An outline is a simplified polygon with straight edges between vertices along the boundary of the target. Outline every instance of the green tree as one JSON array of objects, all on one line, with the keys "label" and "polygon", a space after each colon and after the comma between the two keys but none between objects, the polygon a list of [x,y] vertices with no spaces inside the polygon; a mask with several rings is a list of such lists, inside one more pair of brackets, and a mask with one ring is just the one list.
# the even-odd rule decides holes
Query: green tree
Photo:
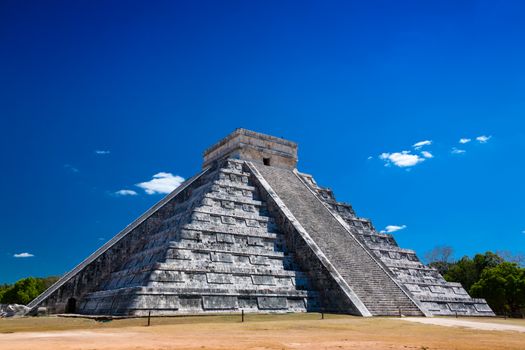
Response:
[{"label": "green tree", "polygon": [[39,278],[30,277],[17,281],[13,286],[6,285],[0,286],[0,303],[5,304],[26,304],[28,303],[44,291],[51,285],[59,279],[56,277]]},{"label": "green tree", "polygon": [[3,284],[1,285],[0,286],[0,303],[1,303],[3,295],[11,286],[7,284]]},{"label": "green tree", "polygon": [[480,276],[484,269],[489,268],[495,267],[504,262],[506,261],[502,257],[497,254],[490,252],[492,251],[488,251],[483,254],[476,254],[473,259],[479,276]]},{"label": "green tree", "polygon": [[27,304],[39,294],[39,291],[42,287],[42,282],[33,277],[29,277],[21,280],[15,283],[11,288],[4,292],[2,299],[2,303],[9,304]]},{"label": "green tree", "polygon": [[485,298],[493,310],[500,314],[509,312],[514,315],[520,315],[521,309],[525,307],[525,269],[521,268],[515,263],[504,262],[494,267],[486,268],[481,274],[480,280],[474,284],[470,289],[470,294],[475,297],[481,297]]},{"label": "green tree", "polygon": [[461,283],[463,287],[467,290],[479,279],[479,274],[475,262],[471,259],[466,256],[450,266],[448,270],[443,277],[448,281],[453,282],[457,282]]},{"label": "green tree", "polygon": [[475,283],[480,279],[482,273],[485,269],[495,267],[504,262],[504,259],[498,255],[489,251],[488,251],[483,254],[476,254],[473,259],[466,256],[462,258],[458,261],[450,265],[444,276],[447,281],[456,282],[460,282],[464,288],[468,291],[472,286]]}]

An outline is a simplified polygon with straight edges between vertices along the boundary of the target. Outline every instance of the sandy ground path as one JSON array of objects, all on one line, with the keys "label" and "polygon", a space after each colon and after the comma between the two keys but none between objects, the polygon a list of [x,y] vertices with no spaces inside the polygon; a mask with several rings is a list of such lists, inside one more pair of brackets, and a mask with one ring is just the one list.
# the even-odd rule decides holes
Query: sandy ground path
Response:
[{"label": "sandy ground path", "polygon": [[[521,332],[525,333],[525,326],[513,325],[497,323],[488,322],[470,321],[458,319],[450,318],[427,318],[407,317],[405,318],[396,318],[398,320],[421,323],[424,324],[444,326],[451,327],[462,327],[481,330],[494,331],[514,331]],[[524,346],[525,349],[525,343]]]},{"label": "sandy ground path", "polygon": [[[125,349],[142,350],[202,349],[233,350],[249,349],[254,350],[325,350],[345,349],[400,350],[444,350],[448,349],[463,350],[523,350],[525,343],[525,333],[510,331],[493,331],[455,327],[446,328],[434,325],[414,322],[401,322],[397,319],[385,318],[366,318],[331,316],[327,319],[302,319],[293,315],[293,320],[280,317],[270,320],[247,322],[216,321],[201,323],[188,319],[195,323],[155,324],[150,327],[131,325],[125,321],[114,321],[108,324],[98,324],[91,329],[84,328],[80,329],[45,330],[46,322],[60,322],[60,326],[65,327],[79,321],[48,318],[48,320],[35,319],[21,320],[17,323],[31,322],[31,331],[8,331],[14,321],[0,322],[0,350],[121,350]],[[171,320],[153,320],[158,323]],[[81,321],[86,325],[91,324],[86,321]]]}]

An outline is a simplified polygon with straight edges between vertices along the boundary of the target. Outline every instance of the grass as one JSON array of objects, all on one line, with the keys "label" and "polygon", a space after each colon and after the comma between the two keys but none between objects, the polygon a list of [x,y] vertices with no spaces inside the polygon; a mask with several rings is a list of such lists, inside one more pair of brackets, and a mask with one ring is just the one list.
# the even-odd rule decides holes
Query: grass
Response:
[{"label": "grass", "polygon": [[[29,332],[52,331],[80,329],[102,329],[143,326],[147,325],[147,318],[143,317],[139,318],[131,318],[115,319],[108,322],[100,322],[93,319],[83,318],[50,316],[48,317],[36,317],[8,318],[0,319],[0,333]],[[208,323],[238,323],[242,320],[240,314],[230,314],[162,317],[151,317],[151,325],[157,326],[162,325],[193,324]],[[245,314],[245,322],[259,322],[270,321],[274,322],[296,320],[314,320],[321,319],[321,314],[317,313],[290,313],[288,314]],[[353,316],[328,314],[325,314],[325,319],[354,318]]]}]

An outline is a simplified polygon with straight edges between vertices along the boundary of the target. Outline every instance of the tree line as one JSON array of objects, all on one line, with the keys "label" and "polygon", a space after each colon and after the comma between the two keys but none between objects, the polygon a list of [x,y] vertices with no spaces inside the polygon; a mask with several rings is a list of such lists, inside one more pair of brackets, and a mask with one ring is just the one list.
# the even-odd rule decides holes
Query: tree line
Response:
[{"label": "tree line", "polygon": [[30,277],[22,279],[13,284],[6,284],[0,285],[0,304],[21,304],[26,305],[58,280],[58,277],[53,276],[49,277],[41,278]]},{"label": "tree line", "polygon": [[448,282],[459,282],[472,297],[485,299],[494,312],[501,315],[509,315],[517,317],[524,317],[525,307],[525,259],[523,255],[513,255],[507,252],[499,252],[495,253],[488,251],[481,254],[477,254],[472,257],[465,256],[458,260],[453,260],[453,249],[447,245],[435,248],[425,255],[429,266],[436,268]]}]

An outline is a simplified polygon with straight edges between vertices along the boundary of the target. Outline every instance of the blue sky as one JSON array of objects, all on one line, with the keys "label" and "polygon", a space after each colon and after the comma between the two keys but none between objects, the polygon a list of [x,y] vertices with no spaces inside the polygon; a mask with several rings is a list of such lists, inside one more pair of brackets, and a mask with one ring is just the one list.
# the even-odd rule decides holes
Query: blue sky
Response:
[{"label": "blue sky", "polygon": [[[299,170],[313,174],[319,184],[331,187],[341,201],[350,202],[360,216],[370,218],[379,230],[392,226],[405,227],[394,234],[401,246],[418,250],[420,256],[435,246],[447,244],[455,248],[457,257],[487,250],[525,251],[525,187],[523,181],[525,145],[525,21],[525,4],[520,1],[188,1],[6,1],[0,1],[0,164],[0,282],[12,282],[28,275],[43,276],[60,274],[70,269],[158,200],[167,189],[200,170],[203,150],[239,126],[299,142]],[[432,141],[418,149],[412,145],[422,141]]]}]

